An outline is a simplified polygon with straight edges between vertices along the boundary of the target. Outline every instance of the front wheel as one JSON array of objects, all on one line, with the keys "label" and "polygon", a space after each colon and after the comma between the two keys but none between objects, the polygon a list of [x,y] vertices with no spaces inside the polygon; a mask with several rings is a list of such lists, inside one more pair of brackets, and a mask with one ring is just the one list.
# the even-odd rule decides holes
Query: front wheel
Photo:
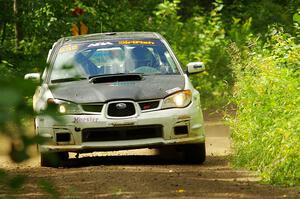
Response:
[{"label": "front wheel", "polygon": [[63,166],[63,163],[68,160],[69,156],[68,152],[50,152],[46,153],[41,153],[41,166],[44,167],[56,167]]},{"label": "front wheel", "polygon": [[201,164],[205,161],[206,157],[206,154],[205,143],[201,143],[197,144],[193,144],[185,145],[183,150],[185,161],[188,163],[197,164]]}]

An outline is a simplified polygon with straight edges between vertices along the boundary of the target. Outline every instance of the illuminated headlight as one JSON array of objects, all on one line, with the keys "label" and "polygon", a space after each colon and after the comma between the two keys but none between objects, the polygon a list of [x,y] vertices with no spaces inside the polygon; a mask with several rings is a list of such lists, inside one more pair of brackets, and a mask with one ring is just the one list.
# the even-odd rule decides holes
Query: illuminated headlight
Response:
[{"label": "illuminated headlight", "polygon": [[66,105],[64,104],[60,104],[58,107],[58,111],[63,114],[65,114],[67,110]]},{"label": "illuminated headlight", "polygon": [[191,102],[192,96],[192,92],[189,90],[182,90],[184,91],[176,92],[176,93],[169,96],[164,99],[163,103],[162,108],[182,108],[188,106]]},{"label": "illuminated headlight", "polygon": [[61,114],[78,114],[82,112],[80,108],[77,104],[60,100],[50,98],[47,102],[48,106],[48,110],[52,110]]}]

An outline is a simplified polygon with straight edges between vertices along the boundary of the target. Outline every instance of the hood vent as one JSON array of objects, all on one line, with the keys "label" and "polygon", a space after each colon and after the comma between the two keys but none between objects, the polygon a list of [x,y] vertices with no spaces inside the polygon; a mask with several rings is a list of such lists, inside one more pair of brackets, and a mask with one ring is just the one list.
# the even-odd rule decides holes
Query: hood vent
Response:
[{"label": "hood vent", "polygon": [[82,104],[81,106],[84,111],[89,112],[101,112],[103,107],[103,105],[101,104]]},{"label": "hood vent", "polygon": [[93,83],[108,83],[112,82],[129,81],[139,81],[143,78],[141,74],[111,74],[113,75],[108,75],[94,76],[90,77],[90,79],[89,81]]}]

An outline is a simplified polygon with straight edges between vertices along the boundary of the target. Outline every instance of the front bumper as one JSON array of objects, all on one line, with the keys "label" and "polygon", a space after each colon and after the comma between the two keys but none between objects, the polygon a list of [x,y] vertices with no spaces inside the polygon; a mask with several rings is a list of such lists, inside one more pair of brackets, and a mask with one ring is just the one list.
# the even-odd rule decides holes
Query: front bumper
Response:
[{"label": "front bumper", "polygon": [[[49,142],[39,146],[40,152],[86,152],[112,150],[143,148],[152,148],[167,145],[173,145],[186,144],[201,143],[205,142],[205,138],[203,126],[203,118],[200,106],[198,103],[192,103],[187,107],[153,111],[140,113],[136,116],[131,118],[121,118],[115,119],[107,118],[104,114],[90,115],[65,115],[55,119],[49,116],[45,116],[39,115],[36,119],[36,132],[41,136],[49,138]],[[124,129],[134,127],[143,127],[146,126],[161,126],[161,136],[133,139],[111,140],[107,141],[91,140],[86,141],[83,137],[83,132],[88,129],[104,128],[109,131],[120,128]],[[185,127],[186,132],[180,133],[176,132],[175,127]],[[62,134],[69,135],[68,139],[59,140],[58,137]],[[139,133],[144,134],[143,129]]]}]

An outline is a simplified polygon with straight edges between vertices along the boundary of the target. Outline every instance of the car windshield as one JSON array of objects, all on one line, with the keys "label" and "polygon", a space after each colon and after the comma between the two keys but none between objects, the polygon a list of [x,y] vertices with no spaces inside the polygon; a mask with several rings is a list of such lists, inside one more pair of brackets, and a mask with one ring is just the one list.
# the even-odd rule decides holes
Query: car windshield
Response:
[{"label": "car windshield", "polygon": [[176,65],[172,57],[163,43],[159,40],[153,40],[129,40],[105,41],[89,43],[73,44],[68,44],[61,47],[56,58],[51,75],[51,81],[53,82],[66,79],[67,80],[75,80],[86,79],[93,76],[99,76],[103,75],[137,73],[144,75],[175,74],[179,73]]}]

